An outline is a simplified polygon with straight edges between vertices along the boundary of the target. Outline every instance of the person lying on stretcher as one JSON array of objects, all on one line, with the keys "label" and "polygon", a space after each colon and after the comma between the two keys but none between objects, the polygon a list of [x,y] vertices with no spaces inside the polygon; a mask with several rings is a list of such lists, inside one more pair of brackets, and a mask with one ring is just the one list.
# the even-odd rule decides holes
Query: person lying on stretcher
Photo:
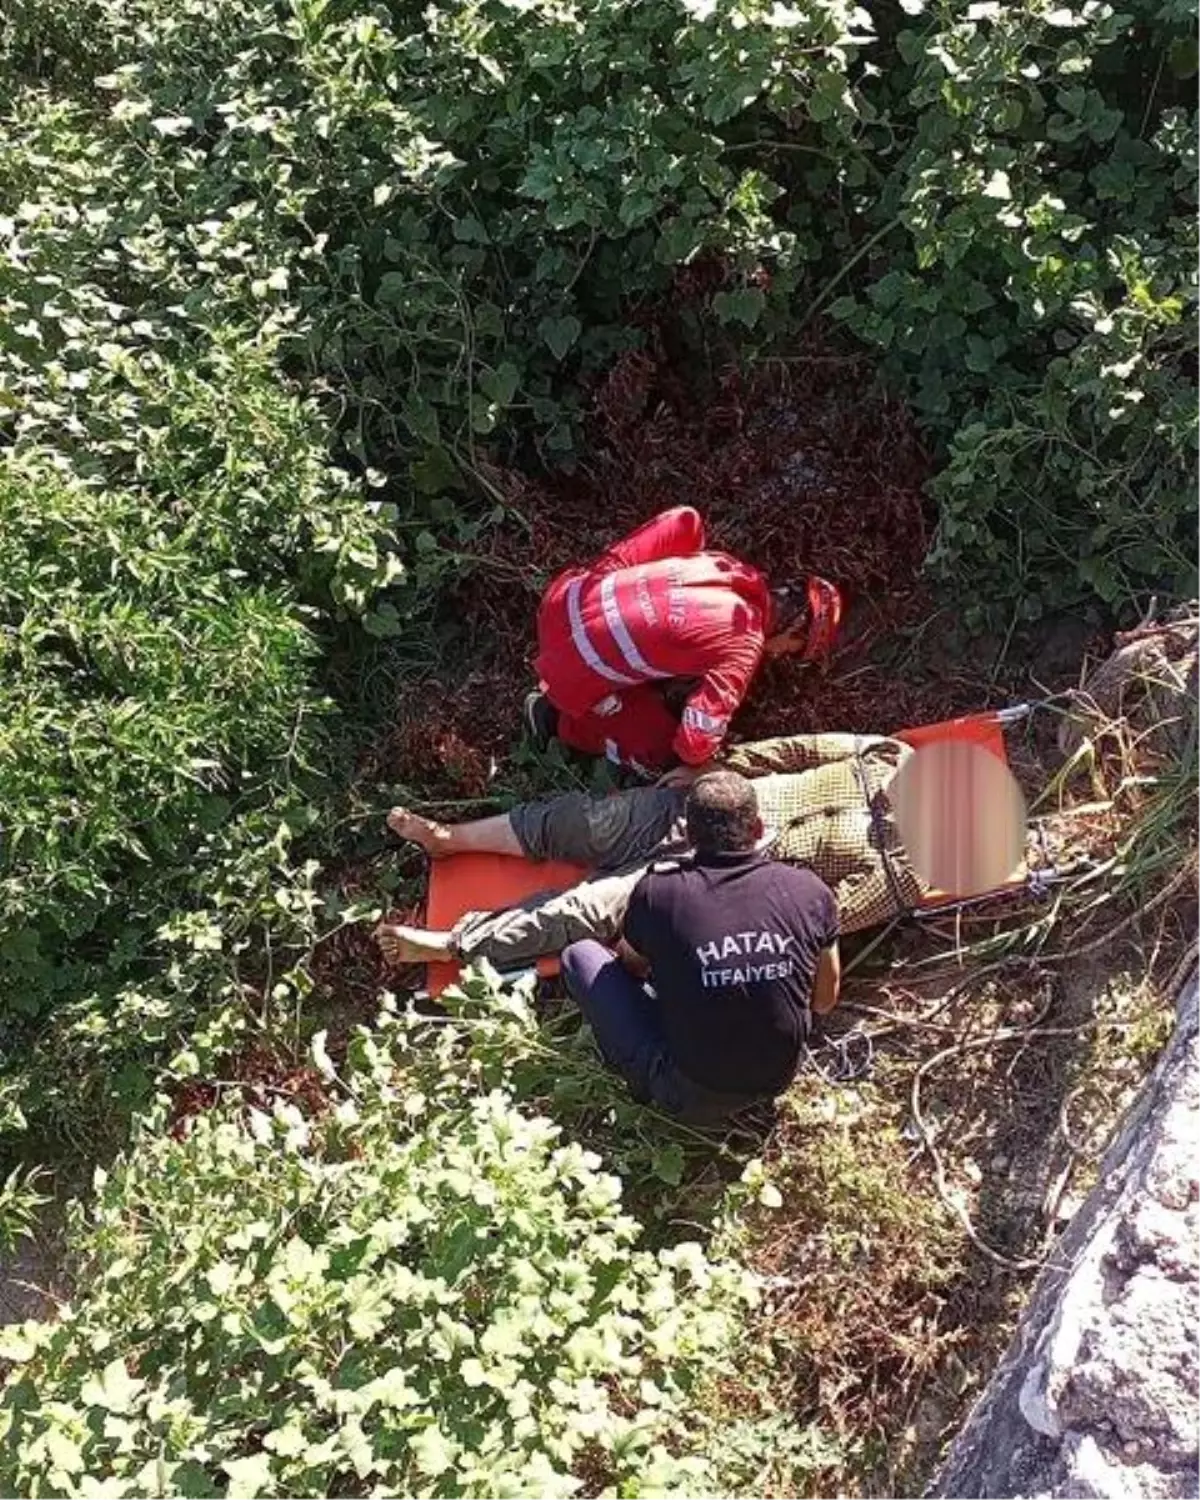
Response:
[{"label": "person lying on stretcher", "polygon": [[[502,911],[469,913],[451,931],[437,932],[386,922],[377,933],[384,954],[394,962],[487,961],[500,970],[520,968],[588,937],[608,944],[619,938],[632,891],[652,863],[689,855],[685,818],[687,788],[676,784],[632,789],[602,799],[574,792],[543,803],[522,804],[507,814],[457,825],[443,825],[397,807],[387,816],[390,830],[417,843],[433,858],[474,851],[576,863],[594,873],[576,886]],[[888,790],[899,768],[913,752],[903,742],[883,736],[827,735],[784,737],[735,747],[724,755],[721,767],[750,778],[770,857],[811,870],[834,893],[841,932],[849,933],[885,922],[919,904],[924,892],[898,832]]]}]

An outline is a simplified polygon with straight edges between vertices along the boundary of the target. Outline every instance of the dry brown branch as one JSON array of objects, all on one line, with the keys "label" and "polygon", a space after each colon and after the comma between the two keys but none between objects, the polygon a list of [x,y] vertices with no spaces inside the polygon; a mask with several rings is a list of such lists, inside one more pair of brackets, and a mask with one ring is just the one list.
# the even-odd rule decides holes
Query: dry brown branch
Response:
[{"label": "dry brown branch", "polygon": [[1145,917],[1166,903],[1189,881],[1195,882],[1197,875],[1197,861],[1194,854],[1171,881],[1149,900],[1102,935],[1089,943],[1058,954],[1040,956],[1039,961],[1046,964],[1080,960],[1102,950]]}]

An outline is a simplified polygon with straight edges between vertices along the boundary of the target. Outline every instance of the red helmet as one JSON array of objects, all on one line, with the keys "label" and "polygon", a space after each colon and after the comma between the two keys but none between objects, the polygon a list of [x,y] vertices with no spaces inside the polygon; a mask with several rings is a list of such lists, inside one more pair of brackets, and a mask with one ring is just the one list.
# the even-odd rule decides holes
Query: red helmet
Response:
[{"label": "red helmet", "polygon": [[829,582],[814,575],[807,581],[806,592],[809,618],[808,625],[808,637],[802,659],[810,661],[828,657],[834,647],[842,616],[842,598],[837,588]]}]

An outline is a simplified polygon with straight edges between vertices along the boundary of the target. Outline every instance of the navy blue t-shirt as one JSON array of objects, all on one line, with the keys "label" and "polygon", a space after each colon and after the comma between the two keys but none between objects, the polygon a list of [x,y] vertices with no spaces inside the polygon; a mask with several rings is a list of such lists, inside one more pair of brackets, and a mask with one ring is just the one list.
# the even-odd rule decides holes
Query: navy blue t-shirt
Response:
[{"label": "navy blue t-shirt", "polygon": [[776,1093],[787,1087],[795,1073],[810,1024],[810,1000],[819,954],[839,936],[836,902],[830,889],[811,871],[749,854],[710,857],[647,873],[634,889],[624,923],[625,940],[650,963],[650,980],[659,998],[663,1027],[674,1064],[694,1083],[725,1093]]}]

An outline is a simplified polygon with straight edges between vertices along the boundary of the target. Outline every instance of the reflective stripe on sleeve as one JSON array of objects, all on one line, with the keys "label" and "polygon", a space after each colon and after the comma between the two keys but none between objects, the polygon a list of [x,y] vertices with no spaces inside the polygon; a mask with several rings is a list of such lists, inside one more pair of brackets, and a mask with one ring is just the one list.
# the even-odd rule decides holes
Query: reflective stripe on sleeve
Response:
[{"label": "reflective stripe on sleeve", "polygon": [[599,655],[587,634],[580,607],[581,579],[576,579],[569,584],[567,592],[567,606],[573,644],[586,665],[599,675],[609,681],[622,686],[635,686],[638,679],[628,677],[608,666]]},{"label": "reflective stripe on sleeve", "polygon": [[671,673],[661,671],[648,663],[638,648],[621,614],[616,597],[616,582],[612,575],[608,575],[601,581],[600,596],[605,619],[611,633],[627,664],[643,677],[662,679],[670,677]]},{"label": "reflective stripe on sleeve", "polygon": [[682,716],[682,722],[685,727],[699,730],[703,732],[715,734],[723,734],[729,722],[728,716],[715,716],[690,706],[684,709]]}]

